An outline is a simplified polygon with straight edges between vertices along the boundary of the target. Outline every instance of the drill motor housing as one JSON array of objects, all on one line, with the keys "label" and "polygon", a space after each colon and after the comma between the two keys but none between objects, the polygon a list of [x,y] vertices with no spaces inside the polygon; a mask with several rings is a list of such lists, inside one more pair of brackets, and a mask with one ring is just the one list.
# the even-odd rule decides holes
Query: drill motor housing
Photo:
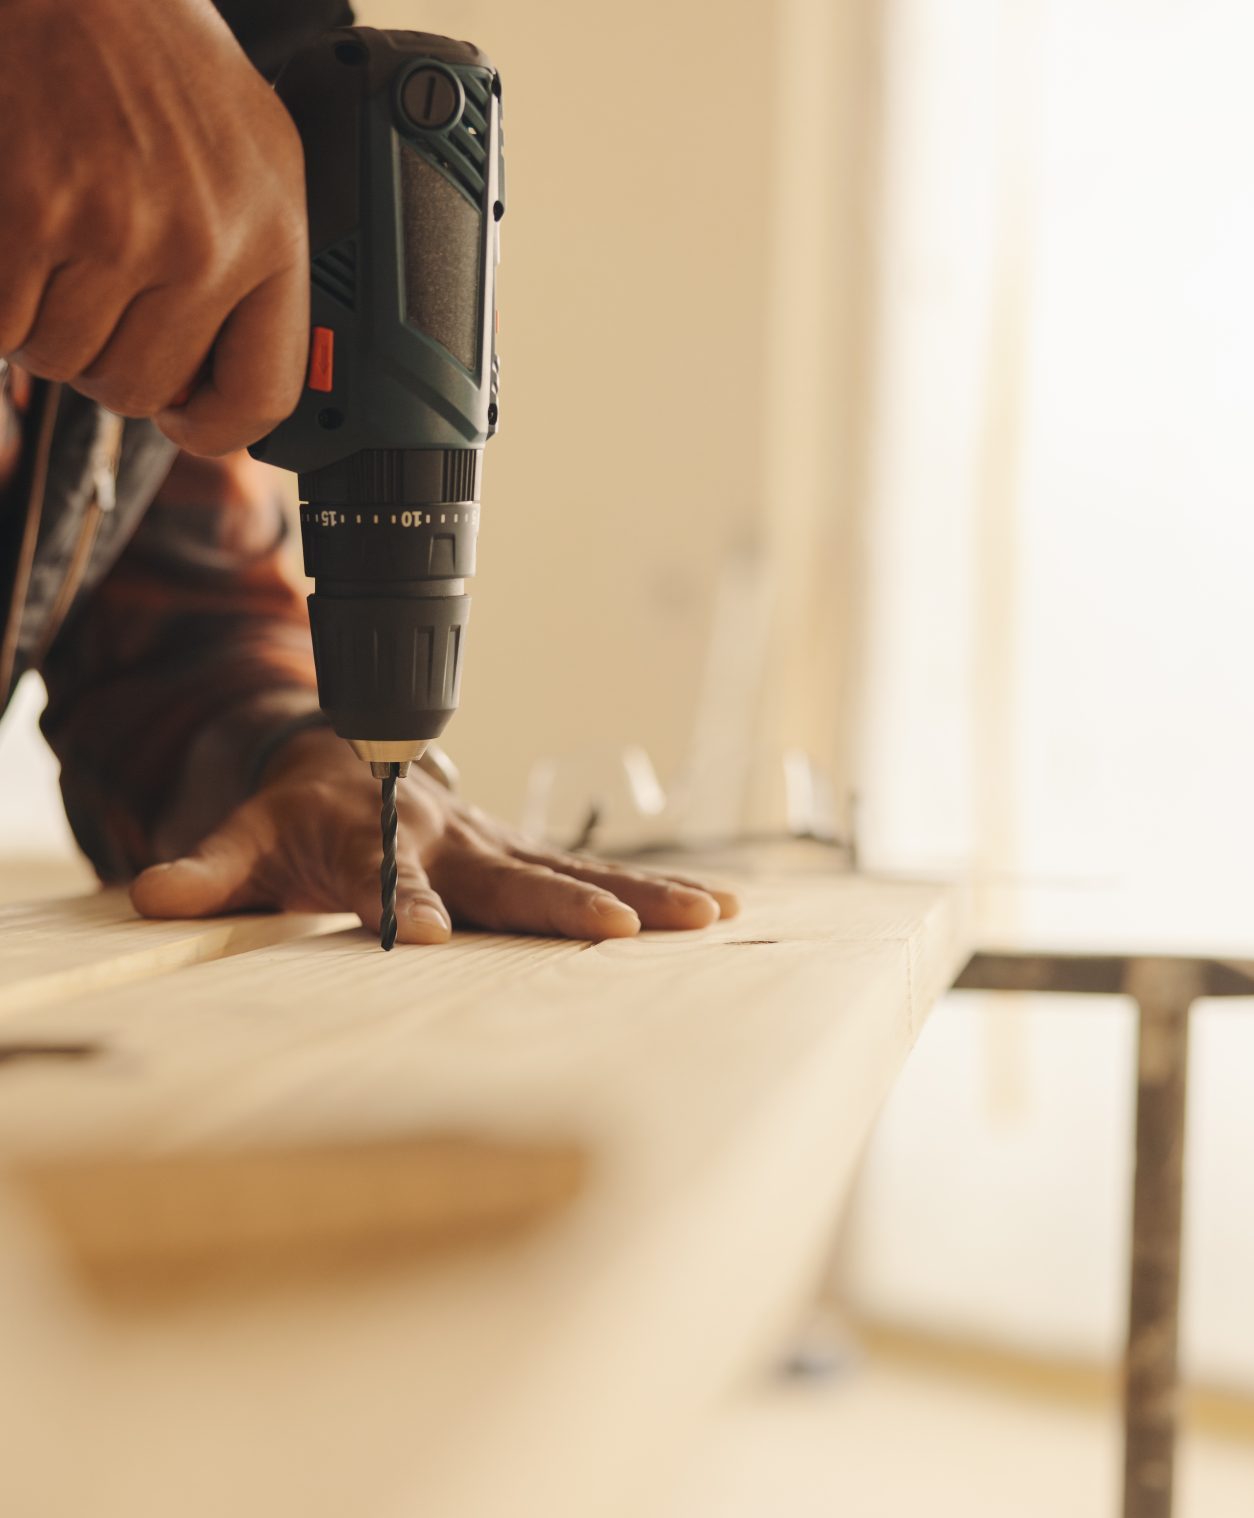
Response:
[{"label": "drill motor housing", "polygon": [[305,570],[316,582],[309,606],[320,703],[336,731],[373,765],[407,764],[441,732],[457,707],[469,604],[464,585],[475,569],[483,446],[498,426],[495,283],[504,192],[500,78],[492,63],[473,45],[426,34],[353,28],[331,31],[290,60],[275,86],[298,127],[305,153],[311,258],[311,350],[307,383],[294,414],[253,448],[254,456],[298,473]]}]

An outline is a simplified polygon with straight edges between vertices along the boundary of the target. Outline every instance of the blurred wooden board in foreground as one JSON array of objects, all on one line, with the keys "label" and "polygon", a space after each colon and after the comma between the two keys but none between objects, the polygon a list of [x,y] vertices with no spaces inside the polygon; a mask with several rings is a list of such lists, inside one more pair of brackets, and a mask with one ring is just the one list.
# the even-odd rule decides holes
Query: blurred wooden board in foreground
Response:
[{"label": "blurred wooden board in foreground", "polygon": [[[0,1417],[9,1453],[0,1471],[0,1510],[52,1514],[387,1518],[420,1511],[446,1518],[589,1518],[631,1511],[734,1375],[774,1346],[817,1274],[868,1127],[930,1009],[968,951],[955,895],[948,888],[813,874],[747,878],[745,913],[706,932],[593,945],[480,935],[386,956],[358,929],[278,942],[82,995],[41,997],[0,1021],[0,1261]],[[97,964],[102,926],[70,905],[22,920],[28,945],[45,932],[48,959]]]},{"label": "blurred wooden board in foreground", "polygon": [[15,1170],[18,1195],[56,1243],[79,1285],[108,1305],[159,1305],[181,1294],[229,1291],[286,1284],[411,1257],[425,1247],[437,1249],[499,1234],[567,1203],[580,1187],[583,1157],[572,1146],[502,1144],[429,1134],[409,1140],[191,1151],[139,1156],[66,1158]]}]

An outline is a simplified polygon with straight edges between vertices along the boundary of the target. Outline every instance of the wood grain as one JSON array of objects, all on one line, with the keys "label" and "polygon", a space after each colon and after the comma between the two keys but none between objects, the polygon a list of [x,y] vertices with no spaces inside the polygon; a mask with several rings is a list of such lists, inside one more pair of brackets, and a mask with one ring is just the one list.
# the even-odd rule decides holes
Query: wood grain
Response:
[{"label": "wood grain", "polygon": [[116,888],[58,899],[0,907],[0,1017],[173,971],[206,960],[221,958],[283,941],[341,929],[357,919],[344,915],[288,914],[256,915],[188,921],[153,921],[139,918],[124,891]]},{"label": "wood grain", "polygon": [[[817,876],[750,880],[744,917],[707,931],[596,945],[459,935],[450,946],[381,955],[362,932],[288,943],[10,1018],[5,1037],[96,1043],[99,1058],[0,1067],[0,1154],[16,1248],[0,1286],[0,1329],[18,1348],[0,1363],[0,1412],[20,1454],[0,1471],[0,1505],[18,1512],[47,1409],[76,1427],[76,1462],[38,1471],[41,1511],[97,1514],[333,1518],[427,1512],[466,1518],[576,1518],[626,1511],[732,1376],[775,1344],[818,1271],[865,1135],[929,1008],[969,951],[955,897],[946,888]],[[96,1155],[183,1165],[189,1204],[212,1156],[420,1146],[452,1135],[511,1152],[573,1152],[587,1165],[582,1192],[536,1227],[448,1255],[417,1248],[383,1275],[323,1278],[309,1289],[251,1299],[187,1297],[117,1321],[54,1263],[77,1229],[21,1204],[15,1182],[53,1167],[87,1176]],[[214,1460],[200,1453],[211,1429]]]}]

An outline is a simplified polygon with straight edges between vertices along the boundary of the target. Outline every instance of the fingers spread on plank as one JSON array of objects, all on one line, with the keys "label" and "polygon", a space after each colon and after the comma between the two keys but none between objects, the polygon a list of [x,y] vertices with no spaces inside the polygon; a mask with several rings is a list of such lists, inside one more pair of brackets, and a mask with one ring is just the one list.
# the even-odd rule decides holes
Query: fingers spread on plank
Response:
[{"label": "fingers spread on plank", "polygon": [[191,855],[147,869],[134,880],[129,891],[135,908],[144,916],[158,918],[201,917],[250,908],[281,905],[260,883],[259,868],[267,847],[267,838],[248,808],[243,808],[206,839]]},{"label": "fingers spread on plank", "polygon": [[664,878],[679,886],[697,890],[712,897],[718,905],[721,917],[725,919],[733,918],[738,915],[741,909],[740,895],[728,888],[705,882],[696,881],[683,875],[665,872]]},{"label": "fingers spread on plank", "polygon": [[[425,873],[416,861],[402,858],[398,862],[397,885],[397,941],[418,944],[434,944],[447,942],[451,935],[451,917],[439,895],[433,890]],[[381,914],[381,898],[378,856],[354,873],[348,892],[347,907],[357,913],[366,927],[375,933],[379,929]]]},{"label": "fingers spread on plank", "polygon": [[578,880],[587,882],[611,892],[636,910],[645,928],[679,930],[705,928],[722,916],[734,916],[740,903],[732,893],[716,890],[677,876],[656,874],[583,856],[523,848],[514,848],[514,855],[526,862],[542,865]]},{"label": "fingers spread on plank", "polygon": [[475,926],[503,932],[527,932],[595,941],[632,936],[640,930],[641,922],[635,911],[612,893],[543,866],[485,851],[460,851],[441,860],[438,873],[432,870],[441,893],[458,919]]},{"label": "fingers spread on plank", "polygon": [[407,890],[398,886],[397,915],[397,941],[418,944],[447,943],[451,936],[451,922],[449,914],[438,894],[429,890]]}]

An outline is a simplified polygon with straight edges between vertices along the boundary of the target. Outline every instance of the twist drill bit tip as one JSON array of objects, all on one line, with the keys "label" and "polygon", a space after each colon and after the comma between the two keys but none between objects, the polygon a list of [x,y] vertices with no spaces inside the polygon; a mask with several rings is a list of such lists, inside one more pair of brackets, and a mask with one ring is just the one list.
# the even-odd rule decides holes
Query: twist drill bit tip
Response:
[{"label": "twist drill bit tip", "polygon": [[380,941],[382,949],[389,951],[393,948],[397,933],[396,901],[397,895],[397,840],[398,822],[396,802],[396,791],[399,766],[391,763],[388,774],[381,780],[382,798],[380,818],[382,842],[382,862],[380,872],[381,902]]}]

